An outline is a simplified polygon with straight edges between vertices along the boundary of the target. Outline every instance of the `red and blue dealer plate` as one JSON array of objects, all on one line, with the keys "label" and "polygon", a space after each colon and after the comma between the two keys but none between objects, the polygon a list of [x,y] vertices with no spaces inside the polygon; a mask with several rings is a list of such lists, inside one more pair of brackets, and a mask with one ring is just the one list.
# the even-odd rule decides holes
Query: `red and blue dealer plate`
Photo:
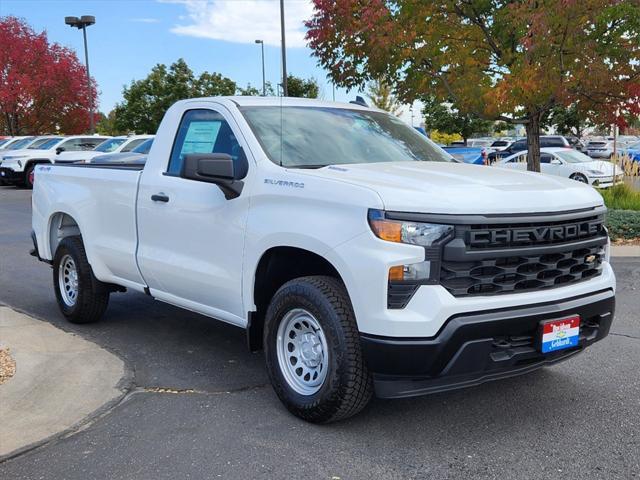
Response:
[{"label": "red and blue dealer plate", "polygon": [[559,350],[571,348],[578,346],[579,340],[579,334],[580,318],[577,314],[566,318],[541,322],[542,330],[541,349],[542,353],[547,353]]}]

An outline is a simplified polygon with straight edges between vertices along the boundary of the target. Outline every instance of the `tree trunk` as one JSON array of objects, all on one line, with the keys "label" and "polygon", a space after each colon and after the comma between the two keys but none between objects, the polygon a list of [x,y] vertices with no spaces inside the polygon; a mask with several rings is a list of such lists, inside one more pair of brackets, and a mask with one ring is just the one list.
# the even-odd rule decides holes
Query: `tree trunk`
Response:
[{"label": "tree trunk", "polygon": [[540,113],[533,113],[528,115],[528,121],[525,126],[526,127],[528,152],[527,157],[527,170],[536,172],[540,172]]}]

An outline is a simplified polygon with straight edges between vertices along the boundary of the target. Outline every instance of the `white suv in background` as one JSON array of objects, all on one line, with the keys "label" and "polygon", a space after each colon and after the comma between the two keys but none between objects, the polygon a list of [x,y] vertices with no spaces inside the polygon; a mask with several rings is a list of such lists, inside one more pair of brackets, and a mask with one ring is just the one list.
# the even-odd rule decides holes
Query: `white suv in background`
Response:
[{"label": "white suv in background", "polygon": [[98,145],[93,149],[88,151],[84,150],[82,151],[62,152],[55,159],[56,163],[61,163],[90,162],[92,158],[99,155],[111,153],[126,153],[131,151],[148,139],[153,137],[153,135],[131,135],[129,136],[120,136],[109,138]]},{"label": "white suv in background", "polygon": [[11,151],[3,154],[2,163],[0,166],[0,179],[3,183],[16,184],[21,184],[32,189],[34,177],[33,173],[36,165],[44,163],[54,163],[57,155],[65,151],[74,151],[91,150],[108,138],[104,136],[87,136],[50,137],[48,141],[42,143],[35,149],[27,148],[20,150]]},{"label": "white suv in background", "polygon": [[593,140],[588,143],[586,149],[589,156],[593,158],[611,158],[613,154],[613,142],[606,140]]}]

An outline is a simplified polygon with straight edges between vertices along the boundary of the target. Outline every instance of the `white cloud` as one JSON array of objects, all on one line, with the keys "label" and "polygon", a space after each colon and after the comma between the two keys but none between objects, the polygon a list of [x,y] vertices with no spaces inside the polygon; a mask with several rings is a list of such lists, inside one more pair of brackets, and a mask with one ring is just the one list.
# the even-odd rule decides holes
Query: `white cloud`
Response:
[{"label": "white cloud", "polygon": [[[280,12],[278,0],[159,0],[165,3],[176,3],[185,5],[187,15],[185,19],[187,23],[174,26],[171,30],[175,34],[240,43],[252,43],[257,39],[263,39],[266,45],[279,46],[281,41],[280,30]],[[286,47],[306,47],[304,21],[311,17],[313,10],[312,3],[308,0],[285,0]]]},{"label": "white cloud", "polygon": [[159,19],[155,18],[130,18],[129,20],[130,22],[143,23],[159,23],[160,21]]}]

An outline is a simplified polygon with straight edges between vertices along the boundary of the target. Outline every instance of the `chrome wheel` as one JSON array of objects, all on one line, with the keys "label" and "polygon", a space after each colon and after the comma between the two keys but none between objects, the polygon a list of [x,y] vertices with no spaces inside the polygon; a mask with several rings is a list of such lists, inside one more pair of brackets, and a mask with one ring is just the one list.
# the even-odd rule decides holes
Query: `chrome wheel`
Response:
[{"label": "chrome wheel", "polygon": [[67,254],[61,259],[58,271],[58,281],[60,293],[63,301],[69,307],[73,307],[76,303],[78,295],[78,275],[75,262],[71,256]]},{"label": "chrome wheel", "polygon": [[312,395],[320,390],[327,375],[328,363],[328,349],[324,333],[319,323],[313,315],[304,309],[298,308],[289,311],[282,319],[279,325],[276,339],[279,368],[290,387],[299,394],[307,396]]}]

